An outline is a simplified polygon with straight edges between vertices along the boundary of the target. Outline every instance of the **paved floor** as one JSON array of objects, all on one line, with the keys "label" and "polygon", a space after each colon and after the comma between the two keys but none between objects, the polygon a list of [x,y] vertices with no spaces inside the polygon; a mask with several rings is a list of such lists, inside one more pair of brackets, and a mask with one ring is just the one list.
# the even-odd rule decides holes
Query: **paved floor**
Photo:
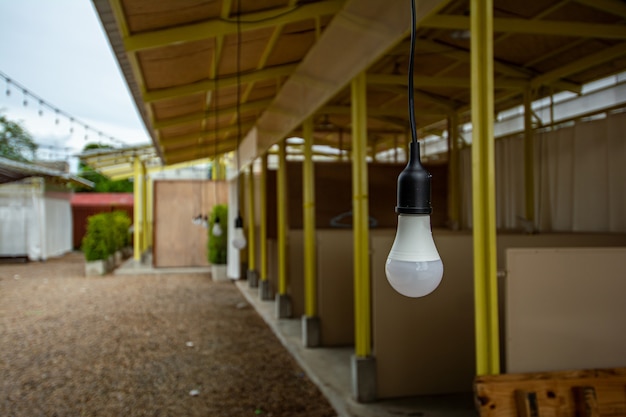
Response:
[{"label": "paved floor", "polygon": [[[239,280],[235,284],[247,300],[256,310],[310,378],[320,389],[337,412],[339,417],[397,417],[408,416],[431,417],[476,417],[478,414],[475,408],[471,394],[429,396],[403,399],[386,400],[368,404],[360,404],[352,399],[351,388],[351,370],[350,363],[353,348],[303,348],[300,319],[276,319],[275,301],[262,301],[258,295],[258,289],[249,288],[247,281]],[[151,268],[149,259],[144,263],[135,262],[132,258],[115,271],[115,275],[157,273],[206,273],[210,268]]]}]

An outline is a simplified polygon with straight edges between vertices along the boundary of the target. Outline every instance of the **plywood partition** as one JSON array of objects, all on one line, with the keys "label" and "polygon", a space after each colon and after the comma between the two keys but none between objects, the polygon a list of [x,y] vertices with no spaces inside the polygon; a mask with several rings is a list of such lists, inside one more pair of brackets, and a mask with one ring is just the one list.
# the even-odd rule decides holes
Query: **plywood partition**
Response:
[{"label": "plywood partition", "polygon": [[156,180],[154,184],[154,227],[153,262],[155,267],[174,267],[207,266],[207,243],[208,235],[207,229],[192,223],[192,218],[200,214],[209,214],[215,204],[227,204],[228,189],[226,183],[222,181],[196,180]]},{"label": "plywood partition", "polygon": [[506,250],[507,262],[506,319],[507,341],[506,354],[509,372],[532,372],[595,368],[626,367],[626,303],[624,297],[626,293],[626,248],[552,248],[510,249]]}]

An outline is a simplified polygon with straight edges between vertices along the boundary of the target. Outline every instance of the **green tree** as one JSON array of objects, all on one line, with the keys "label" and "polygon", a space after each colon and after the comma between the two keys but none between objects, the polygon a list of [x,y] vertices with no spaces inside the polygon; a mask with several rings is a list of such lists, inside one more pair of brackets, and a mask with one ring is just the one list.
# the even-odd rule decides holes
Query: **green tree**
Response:
[{"label": "green tree", "polygon": [[[78,168],[79,172],[78,175],[94,183],[94,189],[76,188],[76,191],[82,192],[86,191],[101,192],[133,192],[133,183],[127,179],[123,180],[112,180],[96,171],[91,167],[81,162]],[[114,149],[110,145],[95,143],[89,143],[83,148],[83,152],[96,149]]]},{"label": "green tree", "polygon": [[17,161],[24,162],[32,162],[35,158],[35,156],[38,146],[34,141],[31,135],[20,123],[9,120],[4,115],[0,115],[0,156]]}]

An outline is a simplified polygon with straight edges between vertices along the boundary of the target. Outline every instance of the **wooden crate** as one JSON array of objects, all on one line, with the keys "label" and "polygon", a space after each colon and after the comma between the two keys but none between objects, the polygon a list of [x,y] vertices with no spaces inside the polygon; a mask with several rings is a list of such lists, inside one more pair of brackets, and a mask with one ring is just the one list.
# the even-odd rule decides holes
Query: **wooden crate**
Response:
[{"label": "wooden crate", "polygon": [[481,417],[502,417],[506,416],[535,417],[609,417],[626,416],[626,368],[605,369],[518,374],[507,374],[492,376],[478,376],[475,381],[475,398]]}]

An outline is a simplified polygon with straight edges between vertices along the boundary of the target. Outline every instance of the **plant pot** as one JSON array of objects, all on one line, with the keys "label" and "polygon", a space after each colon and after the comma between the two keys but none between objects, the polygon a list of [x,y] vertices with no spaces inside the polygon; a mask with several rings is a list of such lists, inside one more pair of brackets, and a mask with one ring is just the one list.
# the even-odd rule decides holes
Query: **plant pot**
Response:
[{"label": "plant pot", "polygon": [[89,277],[90,276],[101,276],[107,273],[109,269],[109,264],[108,260],[96,260],[94,261],[87,261],[85,264],[85,276]]},{"label": "plant pot", "polygon": [[211,275],[213,280],[216,281],[227,281],[228,279],[226,272],[227,266],[226,264],[212,264],[211,267]]}]

